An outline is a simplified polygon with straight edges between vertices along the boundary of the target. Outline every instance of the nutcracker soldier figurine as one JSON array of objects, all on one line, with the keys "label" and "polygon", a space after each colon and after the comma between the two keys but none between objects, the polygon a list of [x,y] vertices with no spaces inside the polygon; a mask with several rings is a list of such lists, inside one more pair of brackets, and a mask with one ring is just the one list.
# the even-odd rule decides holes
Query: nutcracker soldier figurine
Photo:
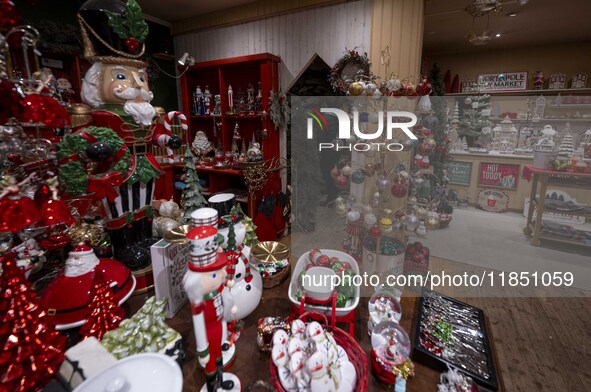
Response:
[{"label": "nutcracker soldier figurine", "polygon": [[[105,192],[95,192],[105,207],[107,226],[110,232],[116,258],[133,269],[145,268],[150,262],[149,247],[152,243],[151,205],[155,181],[163,172],[151,152],[153,144],[163,147],[178,148],[183,144],[179,136],[170,134],[163,125],[158,123],[155,109],[150,103],[154,95],[149,88],[146,68],[147,64],[141,60],[145,50],[144,41],[148,34],[148,25],[143,19],[141,9],[135,0],[128,0],[127,4],[118,1],[100,0],[89,0],[82,5],[78,14],[84,48],[84,57],[93,64],[83,78],[81,99],[93,109],[86,123],[78,124],[77,133],[91,144],[85,151],[80,151],[80,155],[93,161],[99,167],[107,167],[105,173],[109,171],[110,160],[116,160],[129,151],[131,157],[129,167],[121,173],[121,177],[115,181],[115,177],[104,178],[103,185],[109,188],[111,195],[109,200],[104,196]],[[88,130],[90,126],[112,129],[124,142],[124,146],[118,150],[109,145],[109,140],[97,140]],[[68,174],[60,171],[60,181],[68,188]],[[93,192],[89,188],[86,193]]]},{"label": "nutcracker soldier figurine", "polygon": [[[201,390],[209,392],[215,392],[219,390],[230,391],[240,391],[240,381],[235,375],[223,371],[222,347],[224,330],[223,326],[224,306],[232,306],[233,313],[237,312],[236,308],[230,304],[224,304],[221,295],[226,277],[227,256],[218,245],[218,230],[212,226],[199,226],[189,230],[186,236],[191,250],[188,268],[183,280],[183,285],[192,306],[193,324],[197,347],[197,352],[200,364],[205,367],[206,375],[206,383]],[[229,281],[225,284],[231,287],[233,282]]]}]

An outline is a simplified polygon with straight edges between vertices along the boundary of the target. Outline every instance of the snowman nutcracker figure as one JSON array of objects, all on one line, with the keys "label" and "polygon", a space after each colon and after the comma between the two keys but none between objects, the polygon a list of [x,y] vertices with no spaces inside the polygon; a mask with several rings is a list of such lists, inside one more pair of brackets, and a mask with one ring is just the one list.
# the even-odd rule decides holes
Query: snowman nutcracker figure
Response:
[{"label": "snowman nutcracker figure", "polygon": [[[191,259],[188,264],[188,269],[184,277],[183,285],[192,306],[193,324],[197,347],[197,352],[200,364],[205,367],[206,377],[206,383],[200,391],[215,392],[219,390],[228,391],[240,391],[240,381],[234,374],[223,372],[222,346],[224,338],[223,318],[224,314],[224,306],[231,306],[233,313],[237,311],[236,307],[223,302],[221,293],[226,279],[226,266],[228,262],[227,256],[218,245],[218,230],[212,226],[201,226],[190,229],[186,236],[189,243]],[[231,280],[225,284],[232,287]]]},{"label": "snowman nutcracker figure", "polygon": [[[121,178],[106,177],[95,188],[107,187],[117,192],[108,199],[98,189],[86,189],[84,193],[94,193],[103,204],[116,258],[133,269],[145,268],[150,262],[149,246],[154,242],[151,237],[152,227],[150,206],[152,201],[155,182],[163,172],[152,154],[152,144],[162,147],[179,148],[183,142],[179,136],[173,135],[162,124],[158,123],[156,109],[149,103],[153,98],[148,82],[147,64],[142,59],[145,49],[144,42],[148,34],[148,26],[143,18],[141,9],[135,0],[128,0],[126,4],[118,1],[100,0],[88,0],[81,6],[78,16],[84,48],[84,58],[93,63],[83,78],[81,96],[83,102],[89,106],[78,110],[86,110],[82,120],[75,122],[76,134],[81,136],[89,143],[88,147],[78,152],[80,157],[92,161],[96,168],[102,168],[106,173],[128,151],[131,156],[129,167],[121,173]],[[119,150],[108,140],[97,139],[89,130],[92,126],[111,129],[125,142]],[[68,192],[79,176],[63,171],[60,166],[60,179]]]}]

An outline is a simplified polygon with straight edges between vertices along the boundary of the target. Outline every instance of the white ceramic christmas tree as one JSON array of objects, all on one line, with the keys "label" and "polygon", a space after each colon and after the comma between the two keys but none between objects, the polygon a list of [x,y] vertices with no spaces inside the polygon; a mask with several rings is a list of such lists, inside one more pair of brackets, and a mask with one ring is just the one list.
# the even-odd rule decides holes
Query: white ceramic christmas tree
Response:
[{"label": "white ceramic christmas tree", "polygon": [[563,137],[559,147],[558,158],[561,159],[567,160],[571,158],[574,154],[574,141],[571,132],[567,132]]}]

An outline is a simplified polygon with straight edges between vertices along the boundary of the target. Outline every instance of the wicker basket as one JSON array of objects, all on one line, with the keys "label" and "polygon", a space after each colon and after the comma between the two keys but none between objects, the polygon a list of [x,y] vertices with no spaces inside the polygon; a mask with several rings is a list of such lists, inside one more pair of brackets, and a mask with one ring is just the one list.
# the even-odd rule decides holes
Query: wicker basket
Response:
[{"label": "wicker basket", "polygon": [[[341,329],[334,326],[334,321],[329,325],[325,315],[317,312],[305,312],[298,318],[304,322],[308,317],[313,316],[316,318],[321,317],[324,321],[324,325],[325,329],[332,333],[336,343],[342,347],[346,352],[350,361],[356,369],[357,377],[355,391],[366,391],[368,386],[368,361],[365,353],[354,338]],[[270,364],[271,382],[277,391],[282,392],[286,392],[279,380],[277,369],[270,359]]]},{"label": "wicker basket", "polygon": [[266,289],[272,288],[279,285],[285,281],[290,274],[291,269],[289,264],[279,272],[271,276],[266,277],[262,278],[263,282],[263,288]]}]

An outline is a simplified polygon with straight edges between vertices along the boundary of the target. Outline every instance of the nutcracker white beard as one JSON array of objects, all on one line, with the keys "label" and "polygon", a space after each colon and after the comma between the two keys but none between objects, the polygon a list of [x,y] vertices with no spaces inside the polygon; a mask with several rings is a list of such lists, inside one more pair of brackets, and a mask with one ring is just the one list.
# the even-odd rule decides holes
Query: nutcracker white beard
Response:
[{"label": "nutcracker white beard", "polygon": [[124,105],[124,111],[133,118],[135,122],[143,126],[150,126],[155,115],[156,114],[155,109],[149,102],[139,102],[128,100]]}]

